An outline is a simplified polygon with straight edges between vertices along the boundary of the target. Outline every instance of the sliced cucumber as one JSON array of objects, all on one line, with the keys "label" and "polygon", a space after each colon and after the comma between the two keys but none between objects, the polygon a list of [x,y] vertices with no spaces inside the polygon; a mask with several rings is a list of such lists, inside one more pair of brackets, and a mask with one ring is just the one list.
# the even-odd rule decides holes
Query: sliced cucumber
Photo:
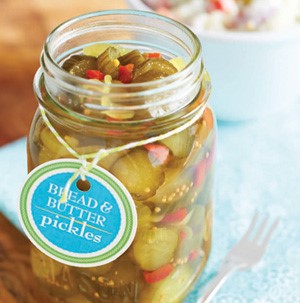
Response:
[{"label": "sliced cucumber", "polygon": [[178,243],[178,234],[175,230],[164,228],[150,227],[152,228],[146,228],[139,231],[133,244],[133,251],[136,262],[140,265],[142,269],[148,271],[152,271],[157,269],[163,265],[169,263],[173,257]]},{"label": "sliced cucumber", "polygon": [[106,50],[97,57],[97,69],[99,70],[106,75],[110,75],[113,79],[117,79],[118,75],[119,66],[119,62],[117,59],[120,55],[120,53],[118,49],[114,47],[108,47]]},{"label": "sliced cucumber", "polygon": [[[41,132],[40,134],[41,146],[44,147],[52,154],[57,158],[58,158],[64,155],[69,154],[69,151],[62,145],[51,131],[49,128],[45,127]],[[69,136],[63,136],[64,141],[65,141],[70,147],[75,148],[77,147],[79,143],[77,139]]]},{"label": "sliced cucumber", "polygon": [[90,69],[90,70],[94,70],[97,69],[97,58],[93,57],[94,56],[78,55],[73,55],[63,63],[62,68],[67,71],[71,74],[81,77],[85,78],[86,76],[86,71]]},{"label": "sliced cucumber", "polygon": [[126,154],[126,151],[121,151],[119,152],[115,152],[108,155],[104,158],[99,161],[98,164],[98,165],[107,170],[110,170],[114,163],[119,159]]},{"label": "sliced cucumber", "polygon": [[138,229],[149,228],[153,225],[152,222],[152,214],[151,209],[147,206],[141,203],[137,203],[136,206],[138,221]]},{"label": "sliced cucumber", "polygon": [[132,83],[139,83],[144,82],[151,81],[163,78],[173,74],[177,72],[177,69],[170,62],[163,58],[155,58],[151,59],[148,59],[142,63],[138,65],[136,69],[134,71]]},{"label": "sliced cucumber", "polygon": [[135,68],[136,67],[145,61],[145,59],[139,50],[134,50],[118,58],[119,62],[120,60],[121,65],[134,64]]},{"label": "sliced cucumber", "polygon": [[159,166],[153,167],[150,161],[148,156],[148,152],[144,149],[137,149],[139,148],[133,150],[115,162],[111,169],[111,171],[124,185],[136,200],[143,200],[154,195],[158,187],[163,183],[164,179],[164,174],[163,169]]},{"label": "sliced cucumber", "polygon": [[181,158],[183,157],[187,157],[191,151],[194,143],[195,135],[191,128],[188,128],[184,130],[167,138],[160,141],[162,143],[168,147],[170,149],[174,156]]},{"label": "sliced cucumber", "polygon": [[157,190],[155,195],[149,199],[152,202],[162,204],[169,204],[174,203],[179,200],[184,198],[193,188],[193,179],[192,175],[185,171],[183,167],[170,167],[165,170],[165,178],[164,182]]}]

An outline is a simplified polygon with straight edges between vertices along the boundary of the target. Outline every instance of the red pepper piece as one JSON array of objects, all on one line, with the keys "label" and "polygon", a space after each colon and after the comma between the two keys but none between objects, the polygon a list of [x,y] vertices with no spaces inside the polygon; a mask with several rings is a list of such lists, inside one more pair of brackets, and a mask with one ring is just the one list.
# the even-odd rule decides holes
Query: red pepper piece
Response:
[{"label": "red pepper piece", "polygon": [[174,223],[182,221],[187,215],[187,213],[188,213],[186,208],[182,208],[172,213],[166,214],[160,222],[163,223]]},{"label": "red pepper piece", "polygon": [[167,264],[165,265],[164,265],[154,271],[148,272],[150,271],[144,271],[143,274],[145,281],[150,284],[153,283],[155,283],[167,277],[173,270],[173,266],[171,264]]},{"label": "red pepper piece", "polygon": [[211,0],[212,9],[215,10],[224,10],[223,4],[221,0]]},{"label": "red pepper piece", "polygon": [[161,58],[162,57],[161,53],[154,52],[152,53],[145,53],[145,57],[148,59],[155,58]]},{"label": "red pepper piece", "polygon": [[169,155],[169,148],[166,147],[166,146],[158,144],[156,144],[150,143],[152,144],[147,144],[143,146],[150,152],[150,154],[154,159],[155,160],[151,162],[156,162],[153,164],[161,165],[165,163]]},{"label": "red pepper piece", "polygon": [[133,75],[134,64],[128,64],[124,66],[120,65],[119,67],[119,71],[118,80],[122,82],[123,83],[130,83],[132,81]]},{"label": "red pepper piece", "polygon": [[100,81],[104,79],[105,76],[106,75],[98,70],[86,70],[86,78],[89,79],[95,79],[100,80]]}]

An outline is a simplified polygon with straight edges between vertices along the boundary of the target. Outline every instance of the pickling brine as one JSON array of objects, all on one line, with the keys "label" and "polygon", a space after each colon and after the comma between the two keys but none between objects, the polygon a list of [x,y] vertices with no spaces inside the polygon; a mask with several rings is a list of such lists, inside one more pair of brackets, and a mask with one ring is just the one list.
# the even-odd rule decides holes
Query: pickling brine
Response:
[{"label": "pickling brine", "polygon": [[[41,173],[39,185],[34,186],[45,192],[44,207],[37,207],[41,213],[35,211],[32,205],[29,217],[41,216],[31,250],[31,261],[34,274],[46,297],[43,302],[82,303],[181,303],[206,265],[211,246],[214,164],[216,133],[214,114],[207,104],[210,91],[210,80],[202,63],[200,42],[187,28],[172,20],[154,14],[124,10],[93,13],[72,19],[56,28],[47,39],[42,56],[41,67],[35,77],[34,88],[40,106],[33,120],[28,142],[28,170],[38,173],[50,163],[62,170],[52,173],[51,169]],[[91,263],[77,263],[73,257],[81,254],[89,245],[96,248],[90,255]],[[121,240],[124,220],[132,227],[122,250],[115,253]],[[80,167],[71,171],[67,169],[73,162]],[[126,205],[122,200],[125,195],[133,203]],[[101,254],[107,249],[111,249],[108,259]],[[90,174],[94,168],[97,178]],[[64,174],[70,177],[61,181]],[[78,241],[82,241],[75,250]]]}]

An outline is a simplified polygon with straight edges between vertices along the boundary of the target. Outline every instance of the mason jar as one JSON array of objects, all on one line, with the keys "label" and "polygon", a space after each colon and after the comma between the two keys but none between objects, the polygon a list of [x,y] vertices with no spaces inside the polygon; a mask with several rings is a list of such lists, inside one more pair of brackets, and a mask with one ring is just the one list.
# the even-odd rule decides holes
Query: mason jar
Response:
[{"label": "mason jar", "polygon": [[[200,41],[188,28],[173,20],[152,13],[126,10],[95,12],[73,18],[55,28],[47,38],[41,57],[41,66],[34,79],[34,89],[39,106],[32,123],[28,141],[28,162],[29,178],[21,200],[27,201],[21,207],[24,230],[32,242],[31,257],[33,272],[45,297],[43,302],[83,303],[126,303],[173,303],[182,302],[203,269],[210,254],[212,222],[214,150],[216,137],[216,128],[214,114],[207,104],[211,88],[210,79],[203,65]],[[143,53],[159,53],[167,60],[178,58],[186,64],[174,74],[157,80],[128,84],[88,80],[70,73],[62,68],[63,63],[74,54],[80,55],[85,48],[92,49],[105,44],[128,50],[138,50]]]}]

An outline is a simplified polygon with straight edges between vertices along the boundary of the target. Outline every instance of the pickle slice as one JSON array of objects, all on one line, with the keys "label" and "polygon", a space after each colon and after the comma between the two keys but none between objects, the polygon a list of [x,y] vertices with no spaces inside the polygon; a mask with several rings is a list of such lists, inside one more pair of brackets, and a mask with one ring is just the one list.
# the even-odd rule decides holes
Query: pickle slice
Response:
[{"label": "pickle slice", "polygon": [[186,264],[177,266],[172,273],[163,280],[153,284],[149,285],[147,289],[144,289],[139,298],[139,303],[181,303],[188,290],[189,290],[194,278],[190,265]]},{"label": "pickle slice", "polygon": [[134,64],[135,67],[139,66],[139,65],[145,61],[145,59],[144,57],[139,50],[134,50],[118,58],[119,62],[120,60],[121,65]]},{"label": "pickle slice", "polygon": [[120,53],[118,49],[114,47],[108,47],[104,52],[97,57],[97,69],[99,70],[106,75],[110,75],[113,79],[117,79],[119,71],[118,73],[119,61],[116,59],[119,57]]},{"label": "pickle slice", "polygon": [[[126,151],[122,151],[118,152],[115,152],[108,155],[104,158],[99,161],[98,164],[98,165],[107,170],[110,170],[112,166],[113,166],[115,162],[127,153]],[[97,152],[99,150],[98,148]]]},{"label": "pickle slice", "polygon": [[[50,129],[46,127],[41,131],[40,135],[40,139],[43,147],[46,149],[56,157],[58,158],[64,155],[69,154],[68,150],[62,145],[50,130]],[[64,136],[63,138],[66,142],[69,145],[73,148],[75,148],[79,144],[78,140],[69,136]]]},{"label": "pickle slice", "polygon": [[167,138],[160,141],[162,143],[168,147],[170,149],[174,156],[182,158],[183,157],[187,157],[191,151],[193,146],[195,135],[192,128],[188,128],[184,130]]},{"label": "pickle slice", "polygon": [[81,77],[85,78],[86,76],[86,70],[93,70],[97,69],[97,58],[92,56],[80,55],[73,55],[63,63],[62,68],[67,71],[71,74]]},{"label": "pickle slice", "polygon": [[[195,137],[193,146],[188,158],[189,163],[196,163],[197,165],[201,165],[201,162],[206,161],[203,159],[208,157],[207,156],[210,152],[213,138],[214,137],[210,136],[213,130],[212,129],[213,125],[207,120],[206,121],[206,117],[204,117],[199,121],[198,125],[197,130],[195,134]],[[194,183],[198,183],[200,182],[196,182]]]},{"label": "pickle slice", "polygon": [[[41,164],[48,161],[55,159],[62,158],[73,158],[73,157],[70,153],[58,140],[50,130],[46,127],[40,132],[40,144],[41,146],[38,157],[38,163]],[[64,136],[63,138],[68,144],[70,146],[75,149],[75,147],[79,144],[78,140],[72,137],[68,136]]]},{"label": "pickle slice", "polygon": [[165,170],[165,179],[163,184],[157,189],[156,194],[148,200],[155,203],[168,204],[174,203],[180,199],[184,199],[184,198],[193,188],[193,176],[184,171],[184,168],[181,166],[180,168],[176,167],[169,168]]},{"label": "pickle slice", "polygon": [[159,166],[153,167],[151,162],[148,156],[148,152],[144,149],[139,149],[137,148],[127,154],[121,158],[112,166],[111,171],[124,185],[136,200],[142,200],[150,197],[154,195],[158,187],[163,183],[164,179],[164,174],[163,169]]},{"label": "pickle slice", "polygon": [[152,226],[152,214],[151,209],[147,206],[141,203],[137,203],[136,206],[138,222],[138,229],[149,228]]},{"label": "pickle slice", "polygon": [[168,61],[162,58],[152,58],[154,59],[149,59],[143,62],[143,63],[136,67],[134,71],[132,83],[138,83],[156,80],[159,79],[169,76],[177,72],[177,69]]},{"label": "pickle slice", "polygon": [[174,229],[151,227],[153,228],[146,228],[139,231],[133,244],[133,252],[135,260],[137,261],[143,270],[150,271],[156,270],[163,265],[169,263],[171,259],[172,259],[178,243],[178,234]]}]

